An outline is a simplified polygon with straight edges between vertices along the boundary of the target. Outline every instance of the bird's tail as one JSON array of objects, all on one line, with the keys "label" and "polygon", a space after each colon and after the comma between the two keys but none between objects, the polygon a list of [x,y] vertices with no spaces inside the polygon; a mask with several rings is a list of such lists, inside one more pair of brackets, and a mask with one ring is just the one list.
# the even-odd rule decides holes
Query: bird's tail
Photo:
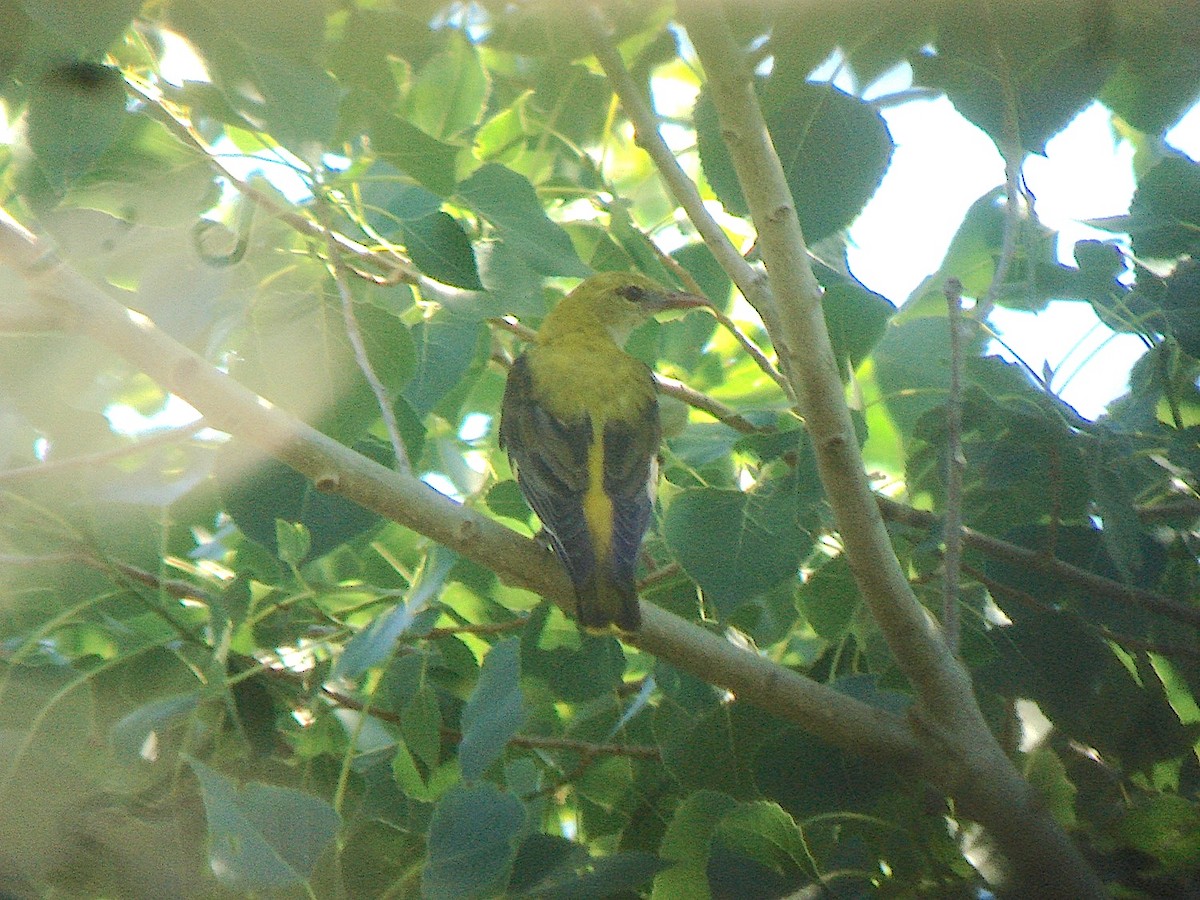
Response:
[{"label": "bird's tail", "polygon": [[577,618],[580,625],[590,632],[608,632],[613,625],[625,632],[633,632],[639,629],[642,620],[636,590],[632,580],[622,581],[605,572],[594,572],[576,589],[577,601]]}]

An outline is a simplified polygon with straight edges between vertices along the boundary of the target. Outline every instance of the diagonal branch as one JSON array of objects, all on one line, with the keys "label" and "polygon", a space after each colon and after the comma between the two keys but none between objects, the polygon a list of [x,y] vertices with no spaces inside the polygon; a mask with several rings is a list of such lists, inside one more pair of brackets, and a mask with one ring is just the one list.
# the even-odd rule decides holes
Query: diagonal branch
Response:
[{"label": "diagonal branch", "polygon": [[399,429],[391,399],[371,363],[354,308],[354,301],[349,282],[346,265],[341,256],[330,221],[327,196],[317,200],[321,215],[321,225],[325,239],[329,266],[338,292],[346,331],[357,365],[374,394],[393,452],[396,469],[401,472],[411,472],[411,466]]},{"label": "diagonal branch", "polygon": [[869,485],[821,308],[821,289],[808,262],[807,250],[781,163],[772,145],[743,54],[733,41],[719,5],[695,1],[680,8],[680,16],[705,68],[708,89],[758,234],[758,240],[777,301],[784,348],[792,359],[784,368],[791,378],[817,455],[820,472],[856,581],[900,666],[924,705],[945,722],[955,721],[973,706],[969,681],[915,597],[898,562]]},{"label": "diagonal branch", "polygon": [[677,10],[704,67],[709,91],[756,230],[778,308],[781,341],[773,334],[785,371],[792,380],[817,455],[818,467],[855,580],[900,667],[918,695],[910,722],[943,748],[946,762],[954,769],[949,789],[963,813],[984,825],[1005,854],[1018,886],[1045,897],[1103,897],[1103,887],[1070,840],[1037,800],[990,731],[973,694],[969,675],[953,654],[914,595],[895,554],[865,472],[821,308],[821,291],[811,268],[792,197],[765,123],[742,49],[735,44],[721,4],[691,0]]},{"label": "diagonal branch", "polygon": [[[125,307],[58,260],[28,231],[0,210],[0,261],[20,272],[49,307],[66,310],[81,332],[122,356],[164,387],[200,410],[210,424],[276,458],[312,480],[319,491],[334,492],[433,539],[498,574],[505,583],[531,590],[570,610],[575,601],[568,577],[541,545],[440,494],[414,476],[392,471],[339,443],[258,396],[161,331],[149,319]],[[786,720],[800,724],[826,740],[908,771],[938,771],[928,757],[931,751],[901,716],[866,704],[769,661],[650,603],[643,605],[643,628],[626,640]]]},{"label": "diagonal branch", "polygon": [[[1152,591],[1120,583],[1064,561],[1046,553],[1026,548],[964,526],[960,530],[964,544],[990,557],[1073,584],[1095,596],[1139,606],[1152,612],[1200,629],[1200,608],[1176,601]],[[934,513],[910,507],[880,495],[876,499],[886,519],[924,530],[938,526],[938,518]],[[1161,512],[1172,515],[1177,511],[1169,507]],[[1145,515],[1150,516],[1159,511],[1151,508]]]},{"label": "diagonal branch", "polygon": [[966,461],[962,444],[962,373],[963,367],[962,336],[962,283],[956,278],[947,279],[944,291],[947,301],[950,350],[950,379],[946,405],[947,450],[946,471],[946,512],[944,525],[943,596],[942,625],[950,652],[958,653],[961,629],[959,610],[959,587],[962,545],[962,501],[964,473]]},{"label": "diagonal branch", "polygon": [[647,152],[675,200],[685,212],[722,268],[762,319],[773,339],[781,338],[770,285],[761,272],[745,260],[707,209],[696,185],[683,170],[673,152],[662,138],[654,112],[647,104],[612,41],[609,30],[599,11],[590,4],[583,8],[583,24],[589,33],[594,53],[634,128],[635,142]]}]

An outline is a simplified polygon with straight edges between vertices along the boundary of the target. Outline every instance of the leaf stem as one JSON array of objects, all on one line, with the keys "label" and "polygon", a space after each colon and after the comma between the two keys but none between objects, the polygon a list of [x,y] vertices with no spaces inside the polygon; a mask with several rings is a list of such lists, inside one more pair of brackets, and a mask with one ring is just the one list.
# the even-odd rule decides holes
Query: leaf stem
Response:
[{"label": "leaf stem", "polygon": [[943,529],[944,554],[943,559],[943,599],[942,626],[946,642],[951,652],[958,654],[961,632],[959,605],[959,588],[962,546],[962,497],[964,473],[966,464],[962,443],[962,375],[963,366],[962,331],[964,326],[962,312],[962,283],[952,276],[945,284],[944,293],[947,301],[950,355],[950,376],[946,407],[947,454],[946,465],[946,496]]}]

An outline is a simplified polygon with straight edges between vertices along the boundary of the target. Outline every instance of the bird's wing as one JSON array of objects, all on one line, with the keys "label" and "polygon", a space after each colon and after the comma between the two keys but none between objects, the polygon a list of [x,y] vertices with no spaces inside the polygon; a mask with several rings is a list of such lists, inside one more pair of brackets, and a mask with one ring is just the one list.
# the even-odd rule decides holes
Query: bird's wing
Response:
[{"label": "bird's wing", "polygon": [[523,494],[549,533],[559,555],[576,585],[582,584],[595,570],[595,556],[584,513],[582,499],[588,485],[588,453],[592,438],[592,421],[585,415],[576,423],[565,423],[549,413],[537,398],[526,357],[522,356],[515,361],[509,372],[501,407],[500,446],[507,451]]},{"label": "bird's wing", "polygon": [[653,498],[651,485],[657,452],[661,441],[661,429],[656,398],[651,393],[646,404],[639,410],[636,418],[626,421],[611,421],[606,424],[604,435],[605,459],[604,487],[613,504],[612,567],[618,581],[632,583],[642,539],[648,529],[652,513]]}]

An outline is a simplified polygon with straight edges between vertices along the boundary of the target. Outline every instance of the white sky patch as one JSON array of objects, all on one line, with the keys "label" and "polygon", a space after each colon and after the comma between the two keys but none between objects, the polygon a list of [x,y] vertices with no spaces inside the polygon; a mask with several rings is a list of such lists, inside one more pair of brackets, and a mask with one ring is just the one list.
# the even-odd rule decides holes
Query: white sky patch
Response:
[{"label": "white sky patch", "polygon": [[457,501],[462,502],[463,498],[454,483],[447,477],[441,473],[432,471],[421,474],[421,480],[438,492]]},{"label": "white sky patch", "polygon": [[143,434],[150,431],[163,428],[182,427],[196,421],[201,417],[199,412],[185,401],[174,395],[168,395],[163,408],[150,416],[145,416],[134,408],[125,404],[113,404],[105,408],[103,413],[113,431],[120,434],[131,435]]},{"label": "white sky patch", "polygon": [[[961,117],[946,98],[910,102],[882,111],[897,147],[881,187],[850,230],[849,266],[865,285],[899,304],[940,265],[947,247],[971,203],[1004,180],[1003,162],[988,136]],[[1048,143],[1045,157],[1031,156],[1024,165],[1024,176],[1035,198],[1037,214],[1046,226],[1059,232],[1058,259],[1074,266],[1073,247],[1079,239],[1113,240],[1119,237],[1087,226],[1083,220],[1125,214],[1136,186],[1132,172],[1133,146],[1115,137],[1106,108],[1095,102]],[[1048,363],[1055,374],[1050,386],[1082,414],[1094,419],[1109,402],[1127,390],[1129,369],[1147,348],[1135,335],[1114,335],[1100,323],[1087,303],[1056,301],[1038,315],[997,308],[990,320],[1007,344],[1037,373]],[[1200,160],[1200,105],[1167,134],[1172,146]],[[1008,356],[997,344],[990,349]]]},{"label": "white sky patch", "polygon": [[946,98],[910,102],[882,111],[896,146],[890,166],[879,189],[850,229],[850,244],[847,255],[850,268],[862,283],[899,306],[926,277],[938,270],[950,242],[971,204],[987,191],[1004,182],[1003,162],[988,136],[960,116]]},{"label": "white sky patch", "polygon": [[472,442],[482,439],[490,429],[493,416],[483,413],[470,413],[464,419],[459,430],[459,436],[463,441]]}]

